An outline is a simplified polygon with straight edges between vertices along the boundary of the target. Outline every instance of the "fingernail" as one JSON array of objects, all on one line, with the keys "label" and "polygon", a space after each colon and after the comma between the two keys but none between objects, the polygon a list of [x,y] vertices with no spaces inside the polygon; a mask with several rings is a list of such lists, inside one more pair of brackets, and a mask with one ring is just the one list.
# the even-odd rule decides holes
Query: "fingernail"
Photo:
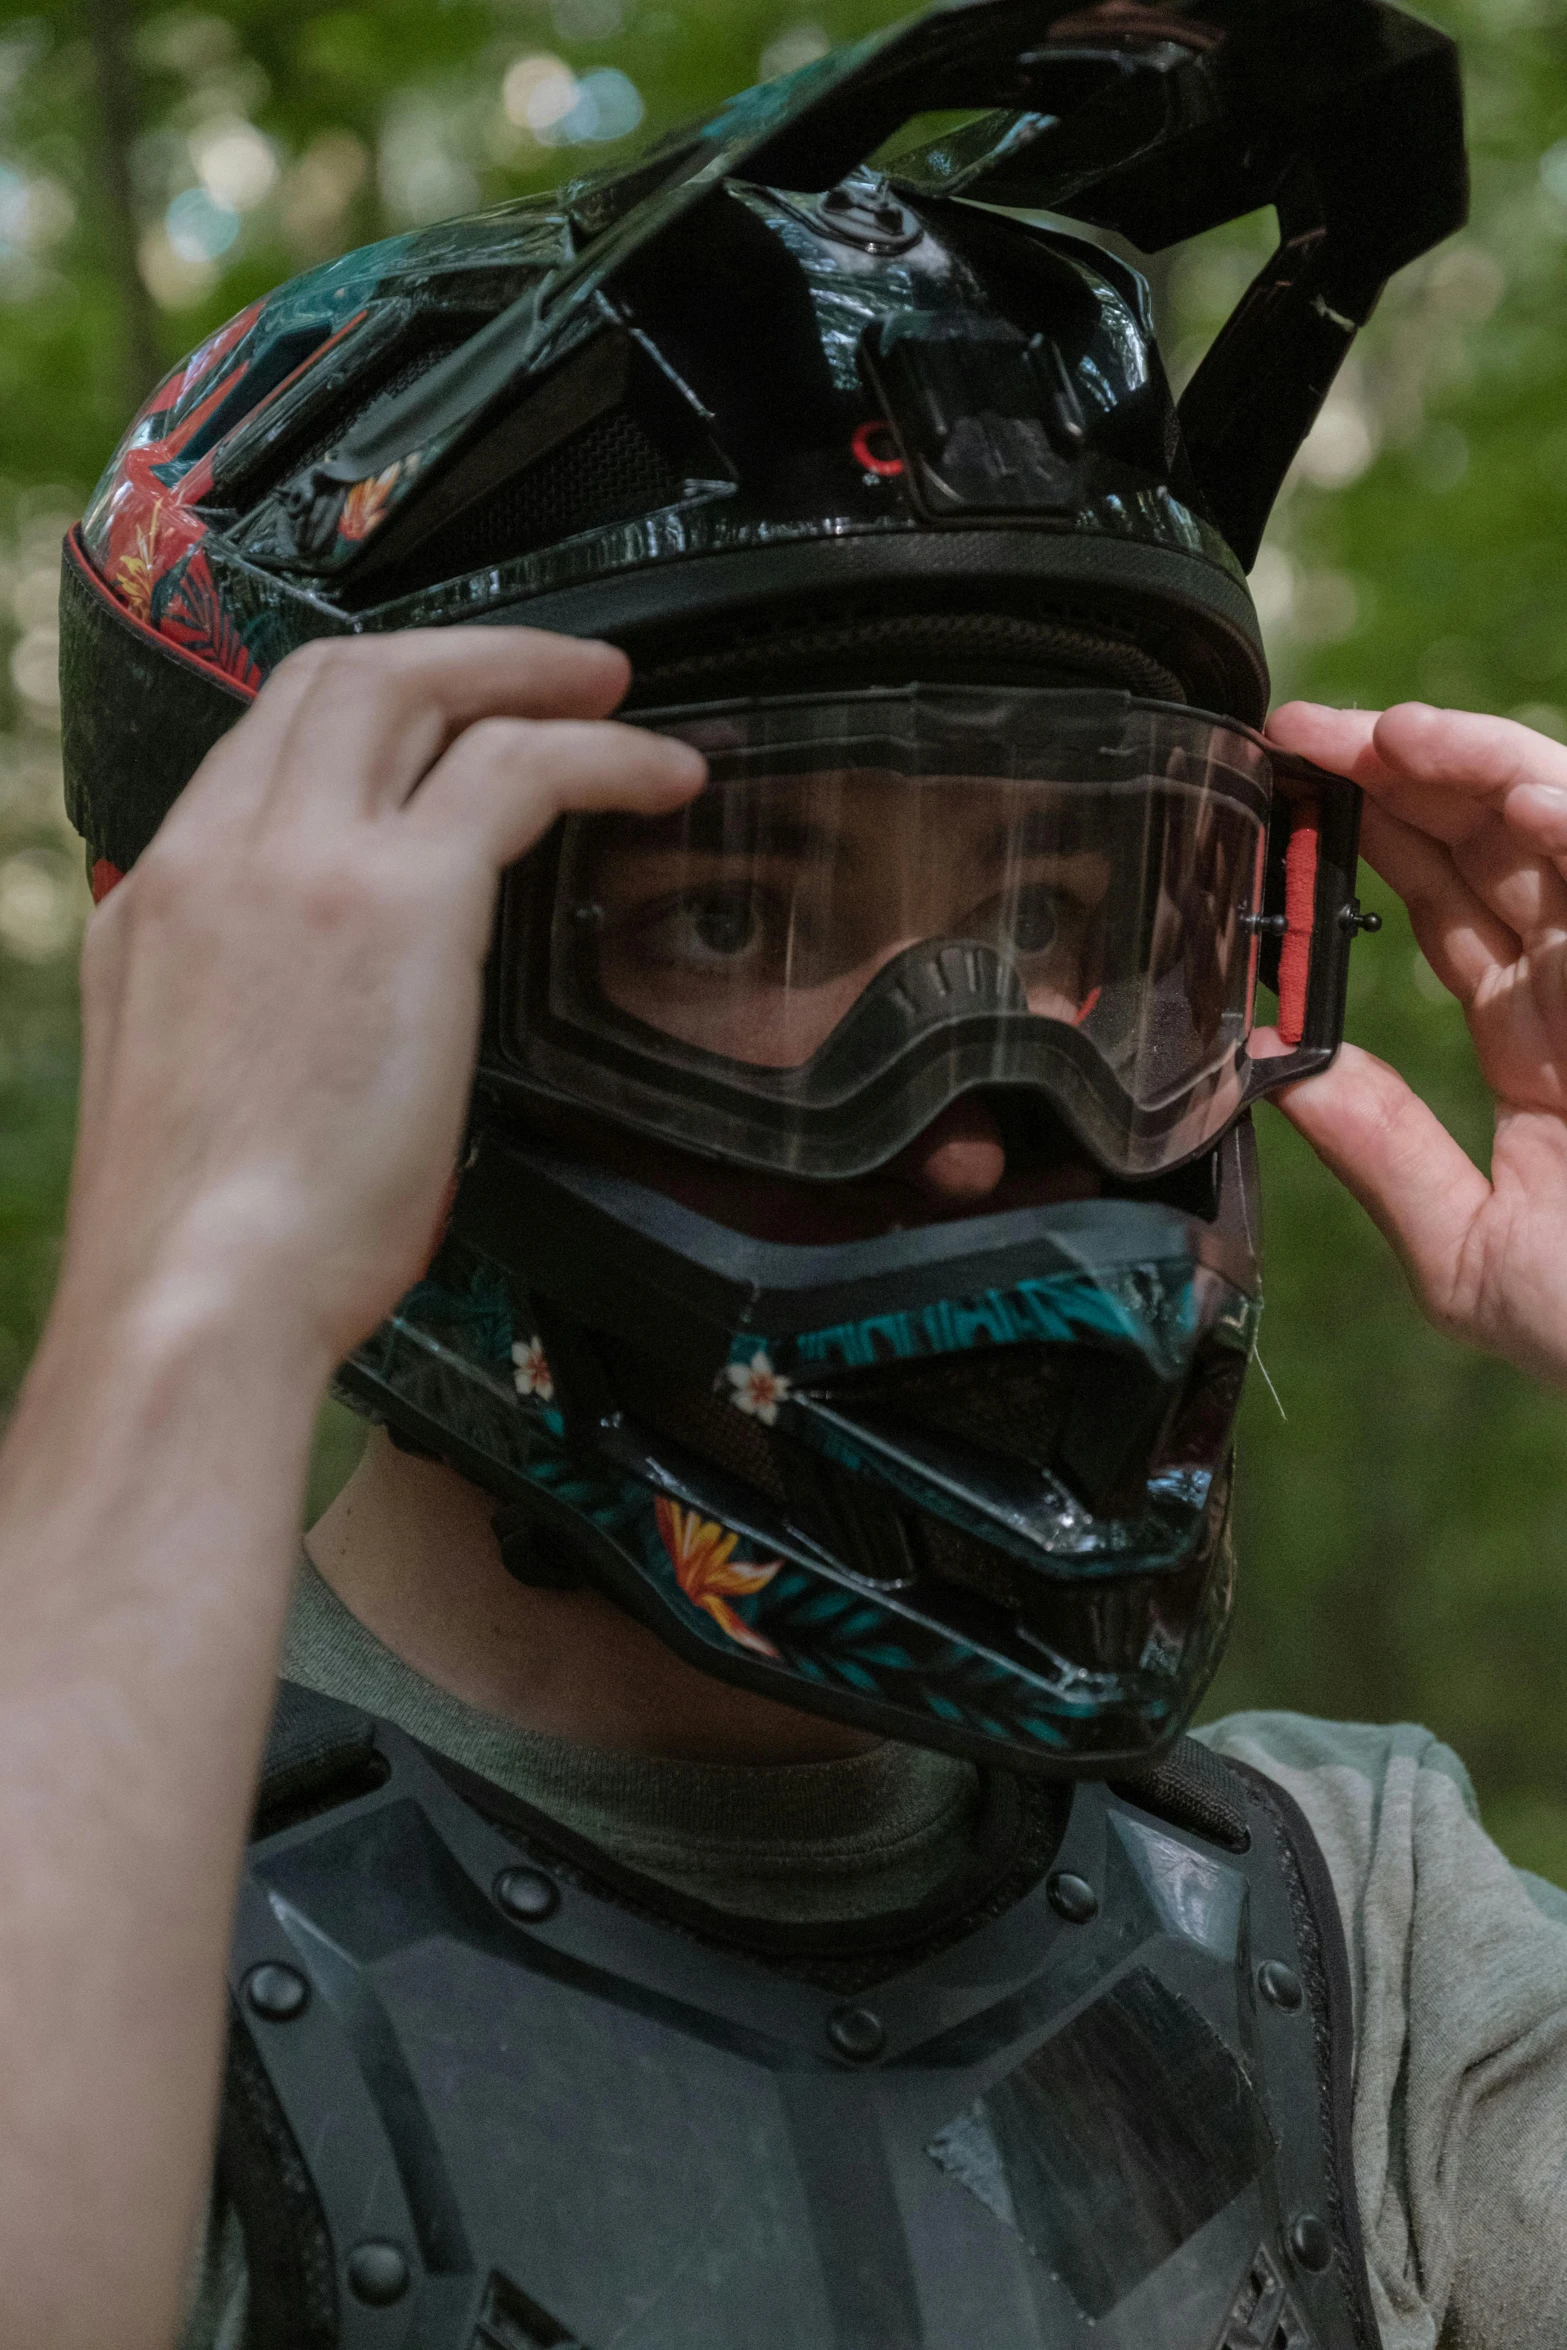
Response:
[{"label": "fingernail", "polygon": [[1503,810],[1509,822],[1567,837],[1567,786],[1530,781],[1516,785],[1507,795]]}]

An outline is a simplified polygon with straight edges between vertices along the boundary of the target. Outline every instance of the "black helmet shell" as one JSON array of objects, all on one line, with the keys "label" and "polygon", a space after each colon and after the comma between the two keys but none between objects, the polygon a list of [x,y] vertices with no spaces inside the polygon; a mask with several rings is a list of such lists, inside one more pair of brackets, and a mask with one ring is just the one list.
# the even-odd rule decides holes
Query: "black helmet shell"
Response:
[{"label": "black helmet shell", "polygon": [[[62,627],[69,802],[97,857],[127,865],[207,747],[279,658],[312,636],[501,618],[618,639],[634,654],[643,701],[855,675],[1094,676],[1259,722],[1267,674],[1244,576],[1279,482],[1386,275],[1462,221],[1466,186],[1453,45],[1381,0],[1156,9],[1117,0],[1086,9],[955,0],[730,103],[612,177],[371,247],[311,273],[239,315],[159,387],[109,467],[70,552]],[[1140,279],[1088,238],[989,208],[1047,207],[1154,249],[1271,202],[1283,239],[1181,400],[1171,403]],[[991,108],[955,134],[866,164],[922,108]]]}]

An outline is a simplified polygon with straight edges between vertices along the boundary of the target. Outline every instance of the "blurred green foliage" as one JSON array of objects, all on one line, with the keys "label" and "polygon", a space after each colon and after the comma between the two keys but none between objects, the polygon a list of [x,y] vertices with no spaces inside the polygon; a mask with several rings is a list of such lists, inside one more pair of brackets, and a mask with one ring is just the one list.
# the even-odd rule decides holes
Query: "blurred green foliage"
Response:
[{"label": "blurred green foliage", "polygon": [[[76,852],[59,813],[52,655],[54,548],[151,374],[276,279],[377,233],[540,187],[898,12],[867,0],[488,0],[222,0],[172,12],[137,0],[43,0],[0,12],[0,1393],[14,1389],[48,1301],[69,1151],[75,1066],[73,952],[84,904]],[[1241,1596],[1235,1640],[1212,1705],[1281,1704],[1340,1716],[1422,1718],[1459,1748],[1476,1774],[1491,1825],[1514,1857],[1567,1883],[1567,1747],[1560,1735],[1558,1661],[1567,1650],[1567,1404],[1424,1330],[1383,1243],[1276,1116],[1264,1114],[1270,1295],[1261,1348],[1278,1402],[1254,1379],[1242,1429]],[[1298,465],[1254,576],[1281,690],[1374,706],[1412,694],[1509,712],[1567,739],[1567,0],[1445,0],[1434,12],[1464,43],[1475,167],[1473,226],[1391,288]],[[1368,875],[1363,894],[1390,915],[1382,936],[1357,948],[1350,1033],[1398,1064],[1483,1162],[1490,1116],[1456,1008],[1442,996],[1387,893]],[[1244,285],[1272,225],[1254,220],[1151,268],[1174,368],[1183,376]],[[324,1417],[311,1503],[324,1504],[355,1458],[359,1424],[333,1409]]]}]

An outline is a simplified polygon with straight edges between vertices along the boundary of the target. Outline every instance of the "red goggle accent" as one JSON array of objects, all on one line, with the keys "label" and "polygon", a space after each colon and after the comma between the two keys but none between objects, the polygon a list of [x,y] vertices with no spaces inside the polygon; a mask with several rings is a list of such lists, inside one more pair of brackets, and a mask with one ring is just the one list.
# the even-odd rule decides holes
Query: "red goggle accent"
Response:
[{"label": "red goggle accent", "polygon": [[1315,801],[1304,801],[1297,806],[1285,852],[1285,932],[1280,949],[1278,983],[1278,1029],[1281,1041],[1292,1046],[1300,1044],[1305,1025],[1319,858],[1319,811]]}]

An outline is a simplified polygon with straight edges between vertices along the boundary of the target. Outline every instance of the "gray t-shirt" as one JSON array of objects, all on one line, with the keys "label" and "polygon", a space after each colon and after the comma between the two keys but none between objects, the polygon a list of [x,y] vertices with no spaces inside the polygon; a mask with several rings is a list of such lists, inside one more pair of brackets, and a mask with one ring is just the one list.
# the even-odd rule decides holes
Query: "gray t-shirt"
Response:
[{"label": "gray t-shirt", "polygon": [[[1233,1715],[1199,1733],[1213,1749],[1264,1770],[1293,1796],[1312,1825],[1333,1879],[1348,1939],[1356,2002],[1354,2160],[1383,2350],[1556,2350],[1567,2344],[1567,1894],[1511,1868],[1481,1829],[1469,1780],[1453,1754],[1420,1728],[1328,1724],[1278,1712]],[[788,1919],[861,1914],[906,1906],[940,1883],[962,1857],[976,1809],[977,1775],[964,1763],[895,1744],[843,1763],[779,1766],[673,1764],[588,1750],[519,1730],[452,1697],[407,1666],[353,1618],[306,1562],[291,1617],[283,1669],[289,1677],[387,1718],[648,1874],[723,1907]],[[245,2308],[242,2252],[231,2214],[215,2211],[182,2350],[241,2350]]]}]

